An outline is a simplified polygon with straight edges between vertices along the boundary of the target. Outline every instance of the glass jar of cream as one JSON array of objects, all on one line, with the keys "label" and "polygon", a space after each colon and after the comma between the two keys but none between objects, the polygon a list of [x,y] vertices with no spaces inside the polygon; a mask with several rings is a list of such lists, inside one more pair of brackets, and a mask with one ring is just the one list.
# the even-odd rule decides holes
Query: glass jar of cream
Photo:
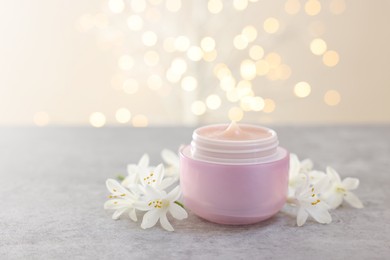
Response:
[{"label": "glass jar of cream", "polygon": [[280,147],[276,132],[268,128],[246,124],[237,124],[233,122],[229,125],[211,125],[198,128],[193,133],[191,145],[183,146],[180,150],[180,177],[184,203],[195,214],[207,220],[222,224],[230,224],[234,225],[255,223],[266,219],[277,213],[285,203],[288,186],[289,154],[284,148]]}]

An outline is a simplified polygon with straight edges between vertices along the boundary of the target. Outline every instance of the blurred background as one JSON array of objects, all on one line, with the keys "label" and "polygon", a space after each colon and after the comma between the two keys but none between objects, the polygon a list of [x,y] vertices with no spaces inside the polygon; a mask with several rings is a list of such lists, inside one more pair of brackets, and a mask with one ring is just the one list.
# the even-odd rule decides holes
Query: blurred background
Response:
[{"label": "blurred background", "polygon": [[390,28],[390,2],[386,0],[369,1],[359,0],[134,0],[81,0],[77,1],[55,0],[0,0],[0,125],[86,125],[96,127],[119,125],[142,127],[161,125],[191,125],[235,121],[265,124],[374,124],[390,123]]}]

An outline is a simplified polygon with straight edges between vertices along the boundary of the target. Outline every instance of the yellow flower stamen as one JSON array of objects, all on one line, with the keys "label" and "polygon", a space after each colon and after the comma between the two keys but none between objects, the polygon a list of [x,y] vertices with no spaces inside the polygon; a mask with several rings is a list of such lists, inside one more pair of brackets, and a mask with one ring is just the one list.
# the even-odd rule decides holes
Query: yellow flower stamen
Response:
[{"label": "yellow flower stamen", "polygon": [[320,202],[321,202],[319,199],[317,200],[315,200],[317,201],[310,203],[314,206]]}]

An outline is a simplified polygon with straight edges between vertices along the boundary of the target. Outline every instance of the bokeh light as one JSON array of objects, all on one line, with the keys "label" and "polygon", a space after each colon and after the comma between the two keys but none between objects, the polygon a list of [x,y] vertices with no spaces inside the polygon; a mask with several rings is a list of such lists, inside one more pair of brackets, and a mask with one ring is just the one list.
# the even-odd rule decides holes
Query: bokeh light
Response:
[{"label": "bokeh light", "polygon": [[276,106],[276,104],[274,100],[272,99],[264,99],[264,105],[263,112],[266,113],[271,113],[275,110]]},{"label": "bokeh light", "polygon": [[181,0],[166,0],[165,5],[166,3],[166,9],[171,12],[177,12],[181,9],[182,5],[182,4]]},{"label": "bokeh light", "polygon": [[241,62],[240,71],[241,76],[242,78],[247,80],[251,80],[256,77],[256,65],[253,61],[248,59]]},{"label": "bokeh light", "polygon": [[217,52],[214,48],[214,50],[210,52],[204,52],[203,55],[203,59],[207,62],[213,62],[217,57]]},{"label": "bokeh light", "polygon": [[203,56],[203,52],[200,47],[195,46],[191,46],[188,50],[187,52],[187,56],[189,59],[193,61],[197,61],[201,60]]},{"label": "bokeh light", "polygon": [[[288,30],[292,26],[291,19],[306,19],[307,24],[306,31],[309,35],[305,39],[310,39],[309,48],[311,53],[322,57],[323,64],[328,67],[335,67],[339,62],[339,53],[328,48],[332,43],[327,33],[326,42],[324,36],[326,28],[325,23],[319,18],[328,13],[339,14],[346,10],[345,0],[331,0],[327,3],[316,0],[282,0],[282,9],[286,13],[269,13],[261,17],[262,24],[246,18],[244,10],[252,8],[251,4],[259,0],[233,0],[229,2],[220,0],[207,0],[207,10],[202,17],[192,14],[187,18],[197,26],[203,25],[196,19],[211,18],[222,22],[231,13],[241,15],[245,18],[233,28],[228,28],[220,34],[213,30],[211,20],[207,22],[207,28],[195,34],[189,32],[188,27],[173,26],[159,27],[166,19],[175,22],[189,9],[194,7],[192,3],[187,6],[187,2],[180,0],[141,0],[137,1],[105,0],[109,8],[109,12],[96,12],[92,14],[84,14],[79,21],[82,30],[101,29],[104,49],[113,48],[118,54],[118,70],[111,80],[112,89],[120,90],[119,94],[136,95],[127,99],[137,98],[145,90],[159,97],[183,97],[191,102],[183,102],[186,109],[196,116],[207,115],[198,119],[191,117],[194,122],[201,122],[216,117],[208,116],[218,109],[225,111],[229,106],[233,106],[228,111],[229,120],[239,121],[243,119],[245,112],[258,112],[271,113],[275,111],[278,100],[273,92],[279,91],[279,86],[291,84],[290,80],[294,69],[294,78],[302,77],[302,71],[286,63],[292,58],[285,55],[285,49],[278,45],[277,39],[288,36]],[[116,111],[115,118],[120,123],[131,122],[133,126],[148,126],[148,118],[141,114],[133,116],[127,108],[121,108]],[[293,92],[296,97],[303,98],[310,96],[312,87],[304,80],[294,85]],[[330,106],[340,101],[340,94],[333,89],[324,94],[324,102]],[[96,111],[100,116],[100,124],[105,125],[105,114]],[[123,23],[125,28],[117,26],[119,18]],[[320,13],[324,12],[317,19],[312,18]],[[229,50],[225,42],[232,45]],[[282,108],[283,103],[277,104]],[[258,3],[256,8],[262,4]]]},{"label": "bokeh light", "polygon": [[145,11],[146,7],[146,1],[144,0],[138,0],[134,1],[130,1],[130,6],[133,12],[137,13],[141,13]]},{"label": "bokeh light", "polygon": [[139,84],[137,80],[133,79],[126,79],[124,82],[122,87],[124,92],[128,94],[134,94],[138,91],[139,87]]},{"label": "bokeh light", "polygon": [[204,52],[212,52],[214,49],[216,44],[214,39],[210,37],[204,37],[201,41],[200,45]]},{"label": "bokeh light", "polygon": [[301,5],[299,0],[287,0],[284,6],[285,11],[287,14],[294,15],[298,13],[300,11]]},{"label": "bokeh light", "polygon": [[145,46],[154,46],[157,42],[157,36],[155,32],[151,31],[147,31],[143,33],[142,37],[142,41]]},{"label": "bokeh light", "polygon": [[315,38],[317,39],[313,39],[310,44],[310,49],[313,54],[318,55],[323,55],[327,49],[327,45],[325,41],[324,40],[320,38]]},{"label": "bokeh light", "polygon": [[119,13],[123,12],[124,8],[125,8],[125,4],[123,0],[109,0],[108,2],[108,6],[110,10],[114,13]]},{"label": "bokeh light", "polygon": [[211,94],[213,95],[209,95],[206,100],[206,104],[209,109],[214,110],[218,109],[221,105],[221,100],[219,96],[215,94]]},{"label": "bokeh light", "polygon": [[236,81],[233,77],[229,75],[230,76],[226,76],[221,79],[220,84],[221,89],[225,91],[230,91],[235,87]]},{"label": "bokeh light", "polygon": [[281,57],[278,53],[274,52],[272,52],[266,55],[265,59],[268,64],[270,68],[276,68],[280,65],[282,61]]},{"label": "bokeh light", "polygon": [[304,98],[310,95],[311,91],[311,86],[306,82],[302,81],[297,83],[294,88],[294,93],[297,97],[302,98]]},{"label": "bokeh light", "polygon": [[266,75],[269,71],[270,67],[267,61],[263,60],[260,60],[256,62],[256,71],[257,75],[262,76]]},{"label": "bokeh light", "polygon": [[278,68],[277,70],[278,72],[278,76],[280,80],[286,80],[290,78],[292,73],[292,71],[290,67],[291,66],[289,66],[285,64],[281,64]]},{"label": "bokeh light", "polygon": [[203,115],[206,111],[206,106],[204,102],[200,100],[196,100],[198,101],[194,101],[191,106],[191,110],[193,114],[198,116]]},{"label": "bokeh light", "polygon": [[194,77],[190,76],[187,76],[182,79],[181,84],[182,89],[186,91],[194,91],[197,87],[198,83],[196,79]]},{"label": "bokeh light", "polygon": [[176,51],[175,42],[175,38],[171,37],[168,37],[164,39],[163,44],[163,49],[167,52],[169,53],[174,52]]},{"label": "bokeh light", "polygon": [[346,8],[346,4],[345,0],[331,0],[329,7],[330,12],[335,15],[339,15],[345,12]]},{"label": "bokeh light", "polygon": [[223,8],[223,2],[220,0],[209,0],[208,3],[208,8],[209,12],[213,14],[217,14],[221,12]]},{"label": "bokeh light", "polygon": [[339,92],[335,90],[330,90],[326,92],[324,96],[324,102],[329,106],[337,106],[341,101],[341,96]]},{"label": "bokeh light", "polygon": [[256,40],[258,33],[256,28],[252,25],[247,25],[249,26],[244,27],[242,31],[242,36],[246,38],[248,42],[252,42]]},{"label": "bokeh light", "polygon": [[132,57],[128,55],[123,55],[119,58],[118,63],[118,65],[121,70],[128,71],[132,69],[134,65],[134,61]]},{"label": "bokeh light", "polygon": [[127,24],[130,30],[135,31],[140,31],[142,29],[143,25],[143,21],[141,17],[137,15],[130,15],[127,19]]},{"label": "bokeh light", "polygon": [[231,122],[232,121],[238,122],[242,120],[244,115],[243,110],[239,107],[233,107],[229,110],[228,115],[229,118]]},{"label": "bokeh light", "polygon": [[248,46],[248,42],[247,38],[240,34],[240,35],[235,36],[233,40],[233,44],[236,49],[240,50],[244,49]]},{"label": "bokeh light", "polygon": [[45,126],[49,124],[50,118],[47,112],[43,111],[42,111],[35,113],[33,118],[34,124],[41,127]]},{"label": "bokeh light", "polygon": [[91,114],[89,118],[89,121],[92,126],[98,128],[103,127],[106,123],[106,118],[104,114],[100,112],[95,112]]},{"label": "bokeh light", "polygon": [[327,67],[332,67],[336,66],[339,62],[339,54],[335,51],[332,50],[325,52],[323,56],[323,61],[324,65],[329,66]]},{"label": "bokeh light", "polygon": [[172,61],[171,66],[171,68],[173,72],[179,75],[180,75],[184,74],[187,70],[187,63],[184,59],[180,58],[176,58]]},{"label": "bokeh light", "polygon": [[147,51],[144,56],[144,61],[146,65],[151,66],[156,66],[158,64],[159,60],[159,54],[155,51]]},{"label": "bokeh light", "polygon": [[264,31],[270,34],[276,33],[279,29],[279,21],[275,18],[274,17],[270,17],[265,20],[263,25]]},{"label": "bokeh light", "polygon": [[314,16],[318,14],[321,10],[321,3],[317,0],[308,0],[305,4],[305,10],[306,14],[311,15],[309,16]]},{"label": "bokeh light", "polygon": [[115,114],[115,117],[118,122],[124,124],[129,122],[131,118],[131,112],[126,108],[121,108],[117,110]]},{"label": "bokeh light", "polygon": [[236,10],[240,11],[245,10],[248,6],[248,0],[233,0],[233,6]]},{"label": "bokeh light", "polygon": [[256,96],[257,97],[252,97],[251,100],[250,104],[251,108],[251,110],[256,111],[260,111],[264,109],[265,105],[264,99],[262,97]]},{"label": "bokeh light", "polygon": [[147,127],[148,125],[148,119],[145,115],[139,114],[138,114],[134,116],[132,120],[132,125],[135,127]]},{"label": "bokeh light", "polygon": [[262,59],[264,55],[264,50],[261,46],[257,45],[254,45],[250,48],[249,53],[250,58],[256,61]]},{"label": "bokeh light", "polygon": [[188,49],[190,44],[190,40],[186,37],[184,36],[180,36],[175,39],[174,45],[176,49],[176,50],[184,52]]}]

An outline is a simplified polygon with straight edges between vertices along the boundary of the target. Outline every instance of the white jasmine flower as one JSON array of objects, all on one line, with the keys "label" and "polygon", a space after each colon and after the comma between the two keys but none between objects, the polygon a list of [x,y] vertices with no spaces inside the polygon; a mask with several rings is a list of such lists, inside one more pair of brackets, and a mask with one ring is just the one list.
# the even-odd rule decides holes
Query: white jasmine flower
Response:
[{"label": "white jasmine flower", "polygon": [[140,179],[140,173],[143,172],[148,171],[149,165],[149,158],[148,154],[144,154],[140,159],[138,163],[139,164],[130,164],[127,166],[128,176],[123,180],[121,184],[126,187],[129,187],[129,185],[140,183],[139,181]]},{"label": "white jasmine flower", "polygon": [[325,177],[328,176],[322,171],[313,170],[307,173],[307,174],[309,177],[310,183],[314,184],[315,183],[321,180]]},{"label": "white jasmine flower", "polygon": [[165,170],[163,164],[159,164],[155,169],[147,171],[143,169],[140,173],[140,182],[144,187],[149,186],[153,187],[154,188],[163,190],[170,186],[175,180],[172,178],[164,178],[165,172]]},{"label": "white jasmine flower", "polygon": [[325,195],[325,198],[330,207],[334,209],[341,205],[344,199],[348,203],[355,208],[363,208],[363,204],[356,195],[350,191],[357,189],[359,185],[359,179],[355,178],[346,178],[342,180],[337,172],[331,167],[327,167],[327,174],[329,177],[331,182],[331,186],[329,190]]},{"label": "white jasmine flower", "polygon": [[187,212],[180,206],[174,202],[180,197],[181,193],[179,186],[175,187],[172,191],[167,194],[165,191],[159,190],[155,188],[148,184],[145,188],[145,197],[140,201],[135,204],[137,209],[144,211],[147,211],[144,216],[141,226],[144,230],[145,229],[152,227],[160,220],[160,223],[163,228],[168,231],[174,231],[173,227],[169,222],[167,216],[167,211],[176,219],[181,220],[187,218],[188,216]]},{"label": "white jasmine flower", "polygon": [[313,162],[309,159],[306,159],[302,161],[301,162],[296,154],[291,153],[290,156],[289,178],[289,187],[288,196],[291,197],[293,196],[298,186],[299,187],[300,186],[305,182],[306,178],[304,174],[308,173],[308,172],[312,171],[313,166]]},{"label": "white jasmine flower", "polygon": [[167,149],[165,149],[161,152],[161,156],[165,163],[167,164],[166,173],[167,176],[171,176],[178,179],[179,177],[179,163],[180,161],[178,155],[172,151]]},{"label": "white jasmine flower", "polygon": [[306,180],[301,186],[297,188],[294,198],[289,198],[287,201],[298,206],[297,221],[297,226],[302,226],[306,221],[309,215],[313,217],[316,221],[323,224],[327,224],[332,221],[331,217],[328,211],[330,207],[322,200],[321,196],[323,191],[329,184],[329,180],[327,176],[323,177],[322,179],[315,183],[311,184],[307,175],[305,178]]},{"label": "white jasmine flower", "polygon": [[134,203],[138,200],[137,196],[132,193],[116,181],[117,180],[109,179],[106,182],[107,189],[109,190],[111,194],[109,197],[112,200],[108,200],[104,205],[104,209],[109,210],[115,210],[112,216],[113,219],[118,219],[124,213],[129,213],[129,217],[134,221],[137,221],[137,217],[135,212]]}]

